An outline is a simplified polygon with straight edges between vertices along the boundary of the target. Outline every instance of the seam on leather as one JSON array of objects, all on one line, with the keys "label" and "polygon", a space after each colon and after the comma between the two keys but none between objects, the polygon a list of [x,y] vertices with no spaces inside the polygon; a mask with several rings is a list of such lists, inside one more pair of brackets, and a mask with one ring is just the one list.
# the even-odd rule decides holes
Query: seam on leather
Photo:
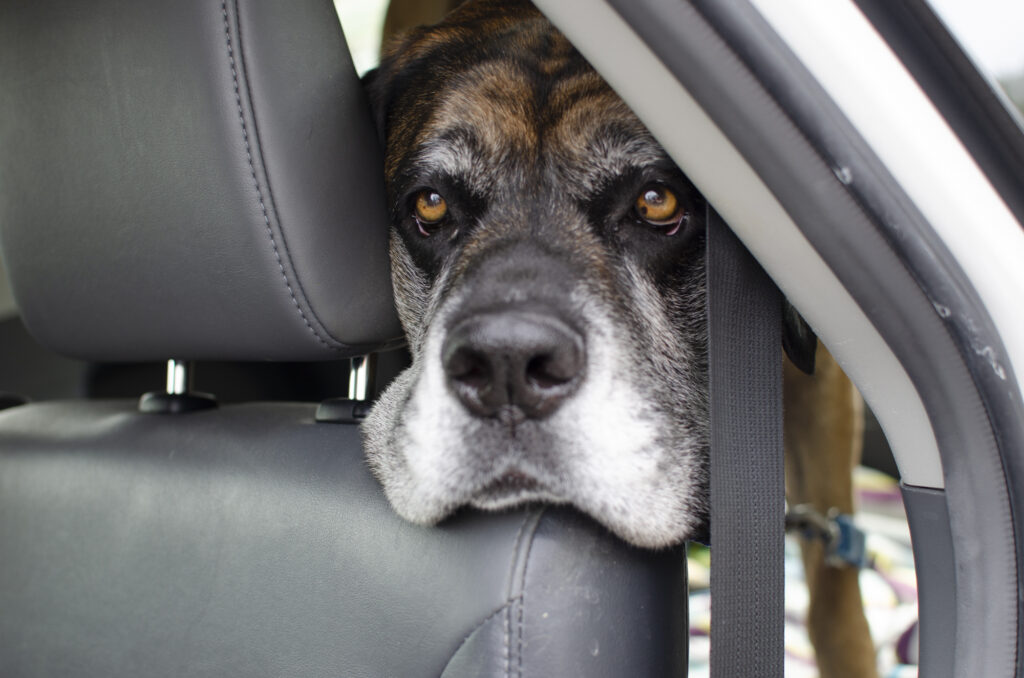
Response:
[{"label": "seam on leather", "polygon": [[518,666],[518,678],[522,678],[523,674],[523,655],[524,633],[524,616],[526,584],[526,577],[534,542],[533,538],[540,521],[540,515],[534,525],[530,533],[522,573],[520,587],[520,593],[518,597],[518,621],[517,625],[518,633],[517,644]]},{"label": "seam on leather", "polygon": [[[230,22],[227,4],[227,0],[222,0],[222,10],[227,50],[240,126],[251,176],[257,193],[258,202],[265,222],[267,234],[286,289],[303,323],[321,345],[330,350],[337,351],[340,347],[329,343],[311,323],[297,297],[284,265],[282,255],[275,238],[262,188],[257,174],[253,157],[253,147],[245,120],[238,74],[239,70],[231,37]],[[242,57],[238,0],[235,0],[233,7],[236,21],[239,25],[238,29],[239,37],[238,41],[239,59]],[[268,179],[267,192],[271,199],[269,183]],[[257,147],[258,145],[258,130],[253,129],[257,135]],[[255,129],[255,116],[252,122]]]},{"label": "seam on leather", "polygon": [[519,597],[512,595],[513,591],[515,572],[518,561],[519,548],[524,532],[532,516],[528,514],[523,520],[517,532],[512,551],[511,564],[508,581],[508,588],[506,594],[508,602],[503,607],[505,613],[503,617],[503,650],[504,674],[506,678],[511,678],[511,615],[512,603]]},{"label": "seam on leather", "polygon": [[[516,672],[517,678],[522,678],[523,674],[524,617],[526,582],[526,578],[529,565],[529,561],[536,532],[547,507],[542,507],[537,513],[530,516],[526,519],[520,529],[520,534],[516,541],[514,562],[518,562],[518,556],[525,542],[525,553],[523,557],[522,570],[518,587],[518,595],[510,600],[517,601],[517,615],[516,630],[517,634],[516,657]],[[523,535],[523,529],[527,524],[531,525],[528,534]],[[509,674],[510,668],[506,670],[507,678],[512,678]],[[525,536],[525,541],[519,538]],[[509,618],[511,614],[511,606],[509,612]]]},{"label": "seam on leather", "polygon": [[459,654],[475,633],[481,629],[498,615],[504,613],[515,601],[515,599],[509,599],[502,605],[490,613],[472,628],[466,635],[452,654],[441,673],[442,677],[448,669],[452,662]]},{"label": "seam on leather", "polygon": [[504,674],[505,678],[510,678],[510,669],[511,665],[510,656],[510,634],[512,601],[509,601],[509,604],[505,606],[503,618],[503,648]]}]

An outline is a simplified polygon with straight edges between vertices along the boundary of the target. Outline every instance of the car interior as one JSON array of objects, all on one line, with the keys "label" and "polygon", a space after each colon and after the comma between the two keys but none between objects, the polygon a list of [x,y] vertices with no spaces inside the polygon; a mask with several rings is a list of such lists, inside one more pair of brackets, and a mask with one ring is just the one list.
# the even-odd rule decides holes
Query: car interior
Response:
[{"label": "car interior", "polygon": [[[495,515],[466,511],[434,528],[415,527],[395,515],[364,462],[358,424],[376,393],[408,363],[391,299],[380,148],[361,85],[333,5],[323,0],[203,1],[0,2],[0,584],[0,676],[668,676],[694,674],[694,603],[688,597],[687,546],[649,552],[630,547],[570,508],[535,505]],[[1020,403],[1004,404],[959,327],[941,329],[926,294],[936,289],[929,262],[947,263],[938,244],[908,227],[899,240],[876,228],[880,212],[929,225],[831,110],[805,106],[818,92],[778,49],[752,14],[693,3],[538,1],[539,5],[632,105],[653,81],[674,99],[637,111],[671,153],[704,138],[743,151],[702,169],[681,165],[828,345],[854,345],[843,364],[878,413],[867,418],[863,464],[900,479],[917,568],[912,604],[922,675],[1020,676],[1018,502],[1024,470],[1012,461]],[[852,157],[854,186],[814,154]],[[799,238],[765,244],[753,224],[761,220]],[[635,30],[614,55],[598,48],[624,26]],[[978,336],[999,336],[982,316],[964,313]],[[978,307],[967,280],[950,306]],[[788,120],[805,132],[798,140],[780,131]],[[881,346],[870,361],[855,346]],[[763,102],[758,83],[782,104]],[[722,42],[736,54],[712,58]],[[828,229],[853,235],[830,243]],[[639,71],[656,80],[628,82]],[[840,307],[854,320],[834,320]]]},{"label": "car interior", "polygon": [[[463,516],[434,531],[407,525],[393,514],[363,463],[358,428],[350,421],[317,420],[317,399],[346,394],[345,359],[396,343],[397,333],[385,262],[376,137],[332,7],[319,1],[293,3],[192,3],[7,4],[0,20],[5,70],[4,124],[24,125],[16,139],[5,135],[3,251],[21,320],[7,319],[4,327],[27,353],[6,358],[30,363],[53,360],[25,338],[22,322],[42,346],[88,362],[56,360],[43,372],[15,369],[38,381],[27,395],[67,397],[6,408],[0,432],[0,564],[0,674],[7,676],[228,675],[465,676],[507,672],[511,661],[548,675],[677,675],[685,663],[686,610],[683,550],[638,553],[569,511],[536,507],[499,516]],[[197,371],[196,390],[180,381],[166,393],[159,361],[224,361]],[[337,361],[270,368],[235,361]],[[129,399],[96,399],[129,386],[140,389]],[[601,615],[578,614],[597,605]],[[315,402],[260,402],[266,398]]]}]

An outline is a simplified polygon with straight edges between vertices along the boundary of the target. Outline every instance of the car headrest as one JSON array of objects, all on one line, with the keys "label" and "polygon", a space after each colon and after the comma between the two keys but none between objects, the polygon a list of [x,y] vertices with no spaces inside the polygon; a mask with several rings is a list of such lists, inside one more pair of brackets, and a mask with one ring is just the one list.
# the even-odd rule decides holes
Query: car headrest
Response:
[{"label": "car headrest", "polygon": [[93,360],[305,360],[351,356],[401,336],[390,293],[380,151],[373,123],[330,0],[177,0],[40,0],[3,4],[0,15],[0,246],[24,322],[39,342],[62,353]]}]

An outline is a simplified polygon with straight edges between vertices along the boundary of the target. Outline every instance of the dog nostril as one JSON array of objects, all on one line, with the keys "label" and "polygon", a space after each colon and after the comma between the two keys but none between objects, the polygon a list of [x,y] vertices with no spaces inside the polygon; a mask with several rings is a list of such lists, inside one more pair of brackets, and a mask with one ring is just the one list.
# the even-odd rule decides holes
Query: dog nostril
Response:
[{"label": "dog nostril", "polygon": [[576,358],[573,346],[567,345],[559,352],[535,356],[527,362],[525,375],[528,382],[540,389],[549,389],[556,388],[572,381],[578,374],[580,370],[579,362]]},{"label": "dog nostril", "polygon": [[508,400],[504,387],[495,388],[495,382],[501,382],[500,375],[496,375],[495,365],[486,349],[474,333],[456,330],[449,335],[444,344],[442,354],[442,365],[449,387],[466,407],[477,416],[486,417],[494,416]]},{"label": "dog nostril", "polygon": [[472,388],[482,389],[489,385],[492,379],[490,361],[483,355],[465,347],[459,347],[448,356],[445,366],[445,371],[449,378],[456,380]]}]

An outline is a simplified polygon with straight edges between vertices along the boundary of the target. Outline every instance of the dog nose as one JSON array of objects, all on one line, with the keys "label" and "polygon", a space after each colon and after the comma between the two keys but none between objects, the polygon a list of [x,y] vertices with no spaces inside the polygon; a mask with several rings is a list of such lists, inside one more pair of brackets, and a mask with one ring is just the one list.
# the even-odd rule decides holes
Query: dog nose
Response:
[{"label": "dog nose", "polygon": [[449,385],[460,400],[471,412],[482,417],[509,416],[538,419],[548,416],[575,390],[581,379],[585,363],[584,341],[580,333],[551,313],[523,311],[503,311],[474,315],[456,324],[449,332],[442,349],[443,366]]}]

